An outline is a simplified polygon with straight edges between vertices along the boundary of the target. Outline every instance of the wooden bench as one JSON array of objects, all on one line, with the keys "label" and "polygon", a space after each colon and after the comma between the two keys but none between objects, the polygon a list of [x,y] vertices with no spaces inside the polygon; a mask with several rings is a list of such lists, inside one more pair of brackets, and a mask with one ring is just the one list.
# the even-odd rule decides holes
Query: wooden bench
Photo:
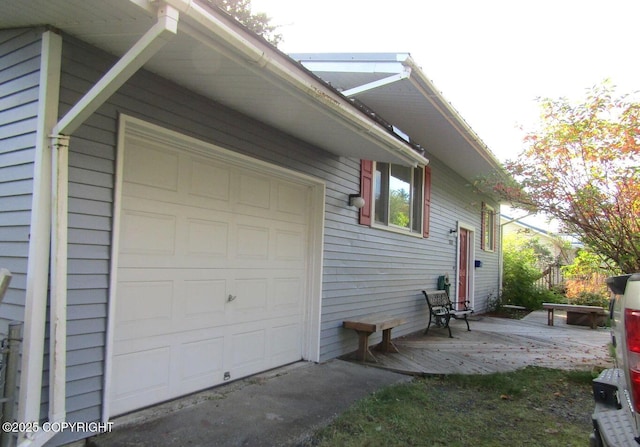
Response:
[{"label": "wooden bench", "polygon": [[405,319],[376,314],[363,316],[356,319],[343,321],[343,327],[347,329],[352,329],[357,332],[359,339],[358,350],[356,354],[356,358],[361,361],[370,361],[377,362],[369,347],[369,336],[378,331],[382,331],[382,341],[374,348],[382,352],[399,352],[391,340],[391,330],[395,327],[405,323]]},{"label": "wooden bench", "polygon": [[517,311],[526,311],[527,309],[527,308],[523,306],[507,304],[503,304],[501,307],[508,310]]},{"label": "wooden bench", "polygon": [[433,320],[437,326],[446,327],[449,333],[449,337],[453,339],[449,323],[452,316],[454,319],[463,318],[470,332],[470,328],[467,316],[473,313],[473,310],[468,308],[466,303],[463,303],[464,309],[460,310],[453,309],[453,304],[450,300],[448,295],[445,290],[440,290],[428,291],[422,290],[429,308],[429,319],[427,327],[424,334],[427,334]]},{"label": "wooden bench", "polygon": [[554,326],[554,310],[563,310],[568,313],[572,312],[590,315],[590,325],[591,329],[596,329],[597,325],[598,317],[602,315],[606,315],[607,311],[603,308],[598,306],[578,305],[553,303],[543,303],[543,308],[548,311],[548,326]]}]

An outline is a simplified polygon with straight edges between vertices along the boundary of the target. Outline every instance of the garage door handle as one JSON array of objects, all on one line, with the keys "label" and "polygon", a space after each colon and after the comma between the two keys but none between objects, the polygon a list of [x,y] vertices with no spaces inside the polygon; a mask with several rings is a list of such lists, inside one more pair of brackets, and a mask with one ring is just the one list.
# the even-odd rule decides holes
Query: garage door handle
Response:
[{"label": "garage door handle", "polygon": [[228,302],[231,302],[237,298],[237,296],[232,296],[234,295],[229,294],[228,298]]}]

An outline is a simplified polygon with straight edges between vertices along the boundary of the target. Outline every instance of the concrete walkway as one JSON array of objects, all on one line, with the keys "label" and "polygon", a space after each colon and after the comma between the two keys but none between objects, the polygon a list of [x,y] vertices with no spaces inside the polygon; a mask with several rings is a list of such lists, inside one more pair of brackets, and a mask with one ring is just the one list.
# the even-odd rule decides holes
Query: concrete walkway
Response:
[{"label": "concrete walkway", "polygon": [[547,366],[556,368],[581,369],[611,366],[607,346],[610,340],[609,330],[566,325],[561,314],[557,314],[555,326],[546,325],[546,311],[532,313],[522,320],[515,320],[478,316],[471,323],[472,332],[467,332],[463,322],[452,321],[453,340],[444,329],[430,329],[428,336],[420,335],[394,340],[401,353],[384,356],[378,366],[335,360],[320,364],[302,362],[215,388],[115,420],[115,431],[91,439],[89,445],[94,447],[247,446],[298,446],[319,428],[326,425],[356,401],[385,386],[410,380],[412,376],[397,373],[392,370],[415,374],[483,373],[514,370],[527,365]]},{"label": "concrete walkway", "polygon": [[116,420],[113,432],[92,438],[89,445],[93,447],[166,447],[187,446],[191,447],[270,446],[298,446],[318,429],[329,424],[333,419],[355,402],[381,388],[390,385],[411,380],[410,376],[338,360],[334,360],[320,364],[302,362],[210,390]]}]

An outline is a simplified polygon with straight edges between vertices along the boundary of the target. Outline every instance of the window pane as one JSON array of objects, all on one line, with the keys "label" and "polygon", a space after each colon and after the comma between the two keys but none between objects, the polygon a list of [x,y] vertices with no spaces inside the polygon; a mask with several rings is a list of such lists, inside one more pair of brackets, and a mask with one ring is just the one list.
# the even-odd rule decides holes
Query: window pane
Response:
[{"label": "window pane", "polygon": [[488,251],[493,251],[495,248],[494,234],[495,228],[495,212],[493,208],[489,206],[485,206],[483,214],[483,225],[484,233],[483,235],[484,249]]},{"label": "window pane", "polygon": [[413,199],[412,231],[418,233],[422,233],[422,229],[423,203],[423,175],[424,169],[419,167],[414,169],[413,192]]},{"label": "window pane", "polygon": [[389,164],[385,163],[376,163],[376,168],[374,184],[375,186],[375,213],[374,217],[376,222],[386,225],[388,224],[387,216],[388,216],[389,170]]},{"label": "window pane", "polygon": [[392,165],[389,183],[389,224],[398,226],[404,228],[410,228],[411,196],[411,174],[412,168],[396,165]]}]

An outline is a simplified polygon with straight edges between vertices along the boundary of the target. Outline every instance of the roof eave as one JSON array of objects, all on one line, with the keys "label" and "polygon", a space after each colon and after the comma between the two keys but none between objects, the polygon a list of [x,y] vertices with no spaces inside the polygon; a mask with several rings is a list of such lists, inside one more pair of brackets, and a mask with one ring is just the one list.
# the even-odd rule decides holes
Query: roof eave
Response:
[{"label": "roof eave", "polygon": [[[335,118],[337,125],[346,126],[389,154],[390,158],[399,163],[415,166],[428,164],[429,160],[416,151],[408,144],[392,135],[389,131],[367,116],[342,94],[322,81],[301,65],[262,38],[256,35],[234,20],[227,20],[213,13],[193,0],[164,0],[170,5],[194,22],[222,39],[237,55],[258,69],[258,73],[271,76],[270,81],[278,83],[301,94],[304,98]],[[330,152],[347,156],[344,146],[325,148]],[[149,0],[129,0],[148,9]]]}]

